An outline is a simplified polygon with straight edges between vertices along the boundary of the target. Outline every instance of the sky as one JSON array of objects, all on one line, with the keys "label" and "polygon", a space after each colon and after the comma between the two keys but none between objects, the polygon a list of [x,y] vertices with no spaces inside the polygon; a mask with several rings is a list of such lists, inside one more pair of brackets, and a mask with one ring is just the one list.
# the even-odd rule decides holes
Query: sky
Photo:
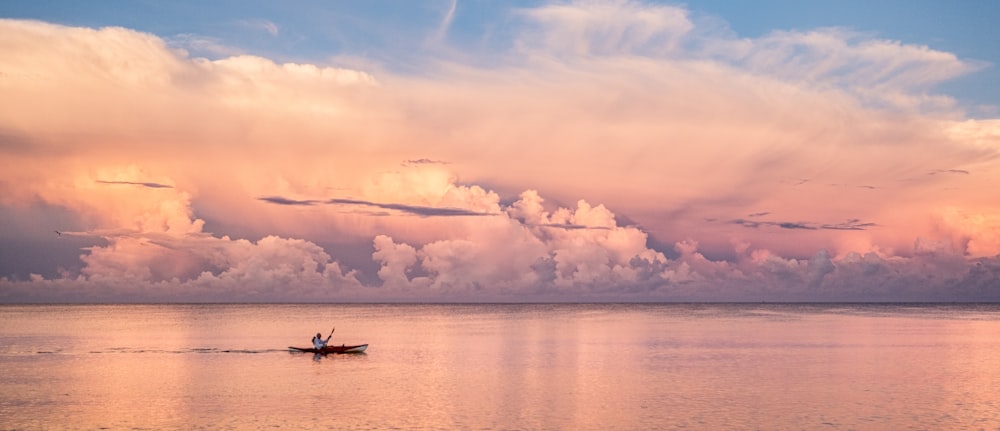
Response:
[{"label": "sky", "polygon": [[1000,37],[994,29],[1000,5],[991,1],[848,1],[827,5],[775,0],[747,3],[717,0],[678,2],[594,1],[261,2],[7,1],[0,7],[0,302],[177,302],[888,301],[1000,301]]}]

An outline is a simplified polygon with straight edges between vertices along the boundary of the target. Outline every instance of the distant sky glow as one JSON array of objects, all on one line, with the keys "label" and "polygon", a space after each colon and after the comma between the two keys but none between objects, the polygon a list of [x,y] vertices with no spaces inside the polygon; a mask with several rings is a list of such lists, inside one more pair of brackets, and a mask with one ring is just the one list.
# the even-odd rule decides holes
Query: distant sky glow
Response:
[{"label": "distant sky glow", "polygon": [[249,301],[1000,301],[1000,91],[1000,38],[994,29],[1000,10],[996,2],[840,2],[828,5],[772,0],[753,4],[713,0],[684,3],[646,1],[234,2],[6,2],[0,5],[0,229],[0,302]]}]

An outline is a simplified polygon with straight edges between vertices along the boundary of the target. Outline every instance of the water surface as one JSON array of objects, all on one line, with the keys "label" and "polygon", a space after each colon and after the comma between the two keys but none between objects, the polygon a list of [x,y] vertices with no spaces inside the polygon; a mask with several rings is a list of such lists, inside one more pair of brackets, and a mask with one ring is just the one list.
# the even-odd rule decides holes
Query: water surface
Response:
[{"label": "water surface", "polygon": [[[595,305],[374,305],[7,305],[0,308],[0,429],[199,428],[395,429],[1000,429],[1000,305],[599,304]],[[287,345],[307,346],[315,332],[327,333],[336,325],[332,343],[371,344],[366,354],[321,356],[287,352]]]}]

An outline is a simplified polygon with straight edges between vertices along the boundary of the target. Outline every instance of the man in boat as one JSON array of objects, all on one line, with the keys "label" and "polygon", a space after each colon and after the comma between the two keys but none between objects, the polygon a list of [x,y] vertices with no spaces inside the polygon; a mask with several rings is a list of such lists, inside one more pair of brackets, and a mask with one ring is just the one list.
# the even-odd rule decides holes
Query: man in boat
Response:
[{"label": "man in boat", "polygon": [[321,333],[317,333],[313,338],[312,341],[315,349],[320,350],[324,348],[332,336],[332,330],[330,334],[325,340],[321,337]]}]

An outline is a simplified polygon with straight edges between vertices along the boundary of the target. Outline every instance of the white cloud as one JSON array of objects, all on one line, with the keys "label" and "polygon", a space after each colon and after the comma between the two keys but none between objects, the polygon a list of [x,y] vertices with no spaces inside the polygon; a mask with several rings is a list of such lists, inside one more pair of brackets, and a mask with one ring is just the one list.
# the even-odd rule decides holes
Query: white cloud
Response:
[{"label": "white cloud", "polygon": [[715,28],[704,23],[698,28],[685,7],[656,5],[623,0],[608,2],[579,1],[547,5],[520,12],[537,26],[519,39],[519,46],[531,57],[569,57],[568,61],[599,58],[610,61],[639,57],[682,64],[686,62],[725,64],[742,72],[819,89],[835,89],[849,93],[870,104],[916,111],[953,111],[958,108],[951,97],[926,93],[937,84],[987,67],[981,62],[962,60],[952,53],[893,40],[878,39],[869,34],[837,27],[800,31],[776,30],[757,38],[739,38],[726,28]]},{"label": "white cloud", "polygon": [[684,37],[695,26],[688,18],[688,12],[682,8],[670,6],[652,6],[630,1],[581,1],[570,3],[544,5],[537,8],[521,10],[521,14],[537,25],[534,32],[529,32],[518,41],[521,48],[532,53],[566,55],[618,55],[636,53],[653,53],[661,55],[675,50]]},{"label": "white cloud", "polygon": [[868,101],[910,110],[951,111],[955,109],[954,101],[946,96],[925,94],[927,90],[938,83],[982,69],[981,64],[961,60],[951,53],[934,50],[925,46],[908,45],[892,40],[873,39],[864,34],[837,28],[827,28],[803,32],[797,31],[775,31],[758,39],[744,40],[740,54],[728,60],[754,73],[777,78],[787,82],[800,82],[814,86],[828,86],[852,93]]}]

